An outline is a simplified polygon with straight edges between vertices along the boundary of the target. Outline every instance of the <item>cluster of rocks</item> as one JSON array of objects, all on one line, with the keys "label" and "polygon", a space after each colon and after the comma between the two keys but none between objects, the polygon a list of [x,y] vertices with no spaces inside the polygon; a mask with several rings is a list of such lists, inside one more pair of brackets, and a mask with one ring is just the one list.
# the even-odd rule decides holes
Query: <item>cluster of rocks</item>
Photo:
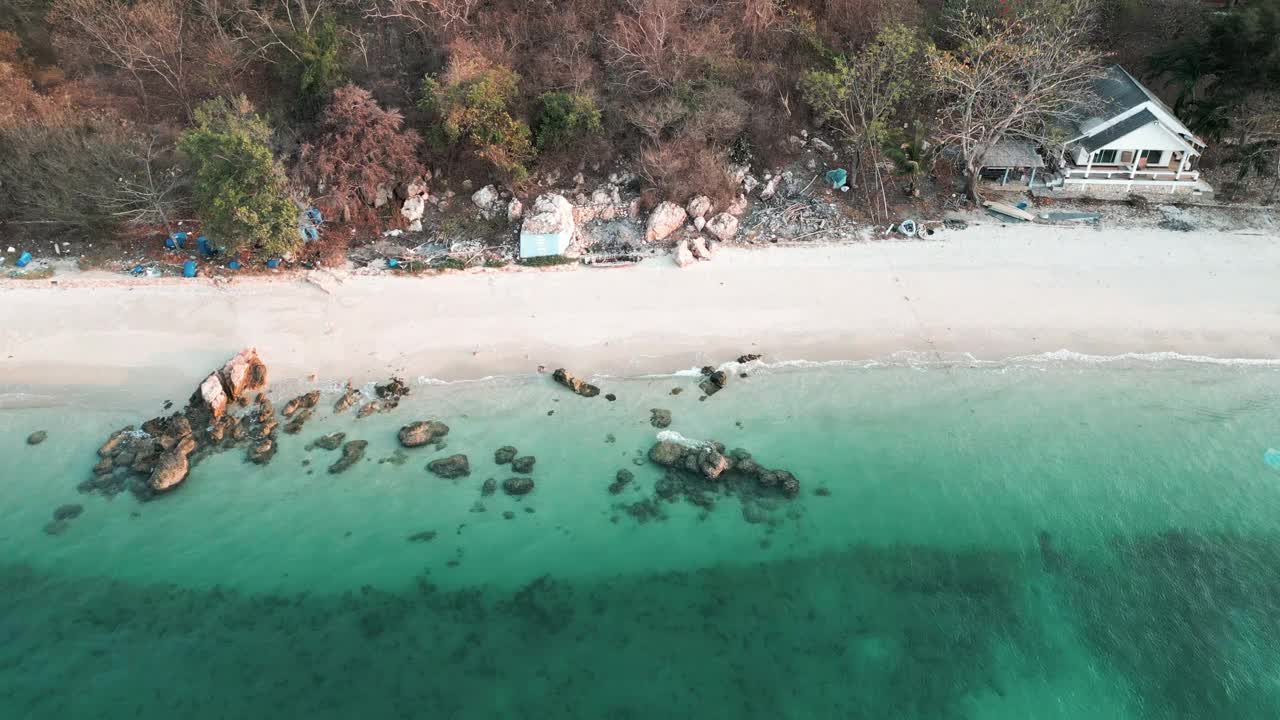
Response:
[{"label": "cluster of rocks", "polygon": [[[513,446],[503,446],[494,452],[494,462],[499,465],[510,465],[513,472],[525,475],[532,473],[537,458],[533,455],[519,456],[519,451]],[[533,490],[535,486],[534,480],[528,477],[512,476],[503,481],[501,485],[504,492],[511,496],[524,496]],[[496,480],[488,479],[482,487],[482,496],[492,495],[496,491],[497,485]]]},{"label": "cluster of rocks", "polygon": [[[621,506],[626,513],[641,521],[662,517],[662,504],[682,500],[708,511],[714,509],[717,496],[736,497],[743,506],[743,516],[750,522],[768,521],[767,510],[773,509],[774,500],[795,498],[800,492],[799,480],[789,470],[768,468],[758,463],[748,451],[741,449],[727,450],[721,442],[683,443],[661,439],[649,449],[647,457],[650,462],[665,469],[665,474],[655,483],[653,496]],[[613,494],[620,494],[634,479],[630,471],[620,470],[608,490]]]},{"label": "cluster of rocks", "polygon": [[552,376],[554,381],[559,384],[568,388],[578,395],[589,398],[598,396],[600,393],[600,388],[577,377],[563,368],[559,368],[554,371]]},{"label": "cluster of rocks", "polygon": [[330,474],[340,474],[362,460],[368,445],[368,442],[364,440],[351,440],[343,444],[340,458],[327,468]]},{"label": "cluster of rocks", "polygon": [[[375,385],[375,394],[377,399],[367,402],[358,409],[356,415],[358,420],[379,412],[389,412],[397,407],[401,398],[411,393],[409,386],[401,379],[393,376],[387,383]],[[359,395],[349,384],[344,394],[337,403],[343,408],[334,407],[336,411],[341,412],[359,399]]]},{"label": "cluster of rocks", "polygon": [[711,396],[717,393],[727,385],[728,379],[728,375],[726,371],[722,370],[718,370],[710,366],[705,366],[700,370],[704,378],[699,384],[700,388],[706,396]]},{"label": "cluster of rocks", "polygon": [[[239,353],[201,383],[181,412],[148,420],[139,430],[130,425],[113,433],[98,451],[99,460],[93,469],[93,477],[79,484],[80,491],[113,495],[129,488],[143,500],[172,490],[186,479],[192,466],[211,453],[236,447],[248,446],[248,457],[255,462],[267,462],[274,453],[277,421],[269,400],[259,391],[255,408],[237,417],[229,411],[234,407],[248,407],[251,394],[266,387],[268,370],[254,347]],[[318,395],[300,397],[289,403],[296,417],[291,422],[299,431],[308,414],[299,419],[297,414],[318,402]]]}]

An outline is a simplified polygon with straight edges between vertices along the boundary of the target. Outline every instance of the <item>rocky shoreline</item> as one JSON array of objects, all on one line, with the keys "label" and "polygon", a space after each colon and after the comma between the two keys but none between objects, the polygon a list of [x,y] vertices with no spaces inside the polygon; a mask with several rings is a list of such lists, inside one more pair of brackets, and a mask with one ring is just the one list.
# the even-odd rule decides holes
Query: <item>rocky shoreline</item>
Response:
[{"label": "rocky shoreline", "polygon": [[[203,379],[182,410],[115,430],[98,449],[91,476],[77,485],[79,492],[109,497],[129,490],[139,501],[150,501],[173,492],[188,481],[194,468],[211,455],[229,451],[243,451],[245,462],[268,466],[278,451],[281,435],[297,435],[318,412],[323,398],[319,389],[293,396],[277,411],[268,394],[268,367],[254,347],[244,349]],[[625,492],[648,492],[643,499],[613,506],[641,522],[665,518],[664,505],[683,501],[709,513],[720,499],[737,498],[747,522],[770,522],[767,512],[800,495],[800,482],[790,470],[762,466],[748,451],[716,441],[692,442],[666,430],[675,420],[669,408],[651,408],[647,423],[662,432],[647,452],[638,449],[635,464],[657,466],[663,475],[643,491],[631,469],[617,469],[606,491],[616,497]],[[537,457],[506,444],[493,452],[493,464],[510,472],[506,479],[488,478],[479,487],[482,499],[499,491],[518,501],[535,491]],[[355,419],[394,410],[411,390],[403,380],[395,377],[374,387],[374,399],[368,399],[349,383],[333,403],[334,417],[356,408]],[[378,463],[405,464],[417,448],[436,453],[445,449],[451,427],[440,419],[409,421],[395,433],[400,449]],[[306,449],[339,453],[326,470],[335,476],[367,460],[369,442],[340,431],[318,436],[306,444]],[[477,471],[467,454],[457,452],[431,459],[423,468],[428,475],[456,483]],[[562,368],[551,374],[552,381],[585,398],[598,397],[600,389]],[[727,386],[729,372],[707,366],[698,381],[702,401]],[[60,534],[80,512],[80,505],[58,507],[45,532]],[[46,441],[47,431],[36,431],[27,440],[32,447]],[[758,360],[758,354],[738,357],[739,366]]]}]

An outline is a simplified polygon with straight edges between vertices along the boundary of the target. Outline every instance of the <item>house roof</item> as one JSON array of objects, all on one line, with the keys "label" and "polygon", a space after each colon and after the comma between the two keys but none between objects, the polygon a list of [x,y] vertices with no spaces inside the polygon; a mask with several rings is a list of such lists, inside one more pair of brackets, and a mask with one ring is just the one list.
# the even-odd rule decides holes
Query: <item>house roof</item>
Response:
[{"label": "house roof", "polygon": [[1105,69],[1104,75],[1093,82],[1093,89],[1101,100],[1108,116],[1113,117],[1137,106],[1154,99],[1132,76],[1119,65],[1112,65]]},{"label": "house roof", "polygon": [[984,167],[1002,168],[1006,167],[1029,168],[1040,168],[1045,166],[1042,158],[1036,151],[1034,145],[1028,141],[1011,138],[1005,138],[993,145],[984,155],[982,163]]},{"label": "house roof", "polygon": [[1084,137],[1080,140],[1080,144],[1086,151],[1090,153],[1143,127],[1157,121],[1157,117],[1146,108],[1094,134]]}]

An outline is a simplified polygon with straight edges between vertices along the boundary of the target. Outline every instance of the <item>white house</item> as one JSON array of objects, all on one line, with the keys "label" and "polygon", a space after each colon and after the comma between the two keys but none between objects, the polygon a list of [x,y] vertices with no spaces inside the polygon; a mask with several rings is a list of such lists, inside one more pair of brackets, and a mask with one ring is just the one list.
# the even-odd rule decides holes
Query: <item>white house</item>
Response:
[{"label": "white house", "polygon": [[1085,117],[1067,131],[1071,137],[1064,146],[1058,180],[1050,186],[1073,195],[1114,196],[1132,194],[1165,194],[1204,195],[1212,192],[1212,188],[1199,177],[1198,162],[1206,144],[1180,122],[1168,107],[1119,65],[1112,65],[1093,86],[1102,103],[1082,113]]}]

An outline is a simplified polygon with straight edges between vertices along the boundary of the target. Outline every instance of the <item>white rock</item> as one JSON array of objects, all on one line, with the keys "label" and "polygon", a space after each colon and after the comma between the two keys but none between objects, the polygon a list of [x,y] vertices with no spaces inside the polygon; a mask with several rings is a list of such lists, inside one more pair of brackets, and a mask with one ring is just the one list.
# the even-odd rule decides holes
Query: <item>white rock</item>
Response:
[{"label": "white rock", "polygon": [[613,200],[612,196],[608,191],[608,190],[602,187],[594,191],[591,196],[590,201],[591,205],[602,206],[610,205]]},{"label": "white rock", "polygon": [[653,211],[649,217],[646,225],[645,242],[651,242],[663,240],[681,227],[687,218],[686,211],[677,204],[667,201],[663,201]]},{"label": "white rock", "polygon": [[707,224],[706,228],[707,232],[723,242],[730,242],[736,235],[739,224],[738,218],[726,212],[722,212],[713,217]]},{"label": "white rock", "polygon": [[407,184],[405,192],[406,197],[424,196],[428,194],[427,182],[421,176],[412,180]]},{"label": "white rock", "polygon": [[695,236],[689,243],[693,256],[698,259],[703,260],[710,260],[712,257],[712,252],[706,243],[705,239],[701,236]]},{"label": "white rock", "polygon": [[834,152],[834,148],[830,144],[816,137],[811,140],[811,144],[815,150],[825,154],[830,154]]},{"label": "white rock", "polygon": [[494,185],[487,185],[471,195],[471,199],[473,203],[481,212],[485,218],[490,218],[495,217],[500,209],[500,198],[498,190]]},{"label": "white rock", "polygon": [[693,223],[696,230],[701,231],[706,224],[706,218],[699,216],[694,218],[694,222]]},{"label": "white rock", "polygon": [[404,203],[401,209],[401,213],[404,218],[411,222],[420,220],[424,216],[426,202],[424,197],[420,195],[415,195],[407,198]]},{"label": "white rock", "polygon": [[749,206],[748,198],[744,194],[740,194],[730,206],[725,210],[730,214],[736,216],[740,216],[745,213]]},{"label": "white rock", "polygon": [[373,205],[377,208],[383,207],[389,203],[393,195],[391,188],[384,184],[377,187]]},{"label": "white rock", "polygon": [[710,198],[704,195],[700,195],[691,199],[686,207],[686,211],[691,218],[703,218],[709,214],[713,208],[713,204]]},{"label": "white rock", "polygon": [[534,257],[563,254],[570,246],[576,231],[573,206],[560,194],[547,193],[537,197],[523,221],[520,236],[520,249],[521,257]]},{"label": "white rock", "polygon": [[409,232],[421,232],[423,228],[421,220],[415,220],[409,224],[408,229]]},{"label": "white rock", "polygon": [[767,200],[773,197],[776,193],[778,185],[781,179],[781,176],[770,178],[760,193],[760,198],[763,200]]},{"label": "white rock", "polygon": [[760,184],[759,180],[752,175],[748,174],[742,178],[741,183],[745,193],[749,194]]},{"label": "white rock", "polygon": [[693,254],[687,241],[681,240],[676,246],[673,258],[676,265],[682,268],[687,267],[695,263],[696,259]]},{"label": "white rock", "polygon": [[521,218],[523,214],[523,206],[519,199],[513,197],[507,204],[506,212],[509,221],[513,221]]},{"label": "white rock", "polygon": [[575,186],[582,186],[585,182],[585,178],[583,174],[579,171],[572,179]]}]

